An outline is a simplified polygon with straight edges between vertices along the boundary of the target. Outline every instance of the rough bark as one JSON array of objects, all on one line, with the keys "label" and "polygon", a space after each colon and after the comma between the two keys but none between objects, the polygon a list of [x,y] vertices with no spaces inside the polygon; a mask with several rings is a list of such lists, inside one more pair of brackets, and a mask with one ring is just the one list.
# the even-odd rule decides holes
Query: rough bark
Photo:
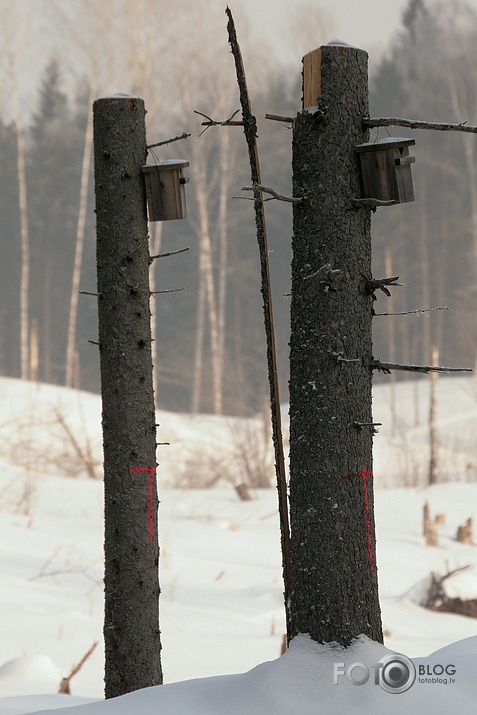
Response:
[{"label": "rough bark", "polygon": [[162,682],[160,658],[158,557],[159,553],[157,534],[156,439],[151,350],[149,263],[145,191],[140,169],[146,158],[145,113],[143,100],[135,97],[116,96],[96,100],[94,104],[94,148],[97,227],[97,249],[99,336],[101,375],[105,494],[105,691],[107,698]]},{"label": "rough bark", "polygon": [[367,53],[347,46],[329,45],[321,48],[321,88],[316,111],[302,111],[295,119],[293,145],[293,196],[306,198],[294,207],[290,360],[290,508],[292,565],[291,634],[308,633],[318,642],[336,641],[346,646],[361,632],[379,642],[382,636],[376,569],[373,501],[371,373],[368,366],[372,356],[372,296],[366,290],[366,281],[371,278],[370,208],[353,209],[351,199],[361,197],[360,174],[355,147],[368,139],[361,120],[368,114]]}]

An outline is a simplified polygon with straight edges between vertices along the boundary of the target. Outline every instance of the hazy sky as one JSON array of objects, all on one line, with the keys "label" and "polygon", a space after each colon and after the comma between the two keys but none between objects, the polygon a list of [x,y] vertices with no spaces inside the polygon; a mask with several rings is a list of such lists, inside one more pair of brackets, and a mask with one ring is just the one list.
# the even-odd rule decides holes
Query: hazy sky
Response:
[{"label": "hazy sky", "polygon": [[[350,44],[357,46],[369,52],[371,64],[383,50],[401,26],[401,17],[403,9],[407,6],[409,0],[308,0],[308,5],[321,7],[332,25],[332,36],[327,41],[338,38]],[[280,43],[281,34],[286,31],[287,11],[291,6],[299,6],[301,0],[243,0],[228,0],[232,10],[239,5],[246,6],[250,13],[252,25],[257,28],[261,36],[267,43],[276,45]],[[323,43],[320,36],[314,47],[308,47],[303,50],[303,54]],[[477,10],[477,0],[467,0],[467,4]],[[426,0],[428,5],[434,4],[435,0]]]},{"label": "hazy sky", "polygon": [[[323,9],[333,24],[337,37],[350,44],[356,45],[368,51],[374,45],[386,42],[399,25],[402,10],[407,4],[407,0],[317,0],[309,3]],[[242,4],[248,7],[252,17],[252,22],[261,25],[265,38],[270,39],[268,35],[272,35],[277,27],[282,27],[282,23],[286,23],[287,9],[296,4],[291,0],[230,0],[231,9]]]}]

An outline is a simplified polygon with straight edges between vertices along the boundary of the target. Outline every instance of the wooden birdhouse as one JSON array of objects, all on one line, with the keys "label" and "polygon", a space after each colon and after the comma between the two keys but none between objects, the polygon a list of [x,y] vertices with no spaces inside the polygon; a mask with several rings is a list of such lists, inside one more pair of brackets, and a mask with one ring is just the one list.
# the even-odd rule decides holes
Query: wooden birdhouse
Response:
[{"label": "wooden birdhouse", "polygon": [[384,201],[391,201],[398,203],[414,201],[414,195],[411,170],[411,164],[415,162],[415,157],[409,155],[409,146],[414,145],[416,140],[408,138],[401,138],[389,137],[379,141],[362,144],[357,146],[360,157],[362,175],[365,198],[373,198]]},{"label": "wooden birdhouse", "polygon": [[147,164],[142,167],[145,179],[149,221],[160,221],[186,218],[186,214],[185,184],[190,180],[182,175],[182,169],[190,165],[187,160],[166,160],[168,161]]}]

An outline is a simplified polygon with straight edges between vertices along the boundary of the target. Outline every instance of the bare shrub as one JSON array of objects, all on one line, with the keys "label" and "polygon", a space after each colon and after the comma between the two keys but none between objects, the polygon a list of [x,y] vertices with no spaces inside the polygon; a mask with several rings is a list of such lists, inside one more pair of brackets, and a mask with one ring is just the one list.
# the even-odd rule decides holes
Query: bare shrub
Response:
[{"label": "bare shrub", "polygon": [[420,604],[427,609],[460,614],[472,617],[477,617],[477,599],[464,600],[458,597],[454,598],[448,596],[444,584],[450,578],[456,575],[472,568],[471,564],[454,569],[450,571],[447,566],[447,572],[442,575],[438,575],[433,572],[431,572],[426,593]]},{"label": "bare shrub", "polygon": [[182,452],[182,463],[174,480],[174,486],[180,488],[210,488],[222,483],[237,485],[244,484],[251,488],[269,488],[272,484],[274,471],[273,466],[273,451],[269,427],[265,418],[255,418],[251,419],[234,419],[230,421],[225,432],[217,436],[213,442],[187,445]]},{"label": "bare shrub", "polygon": [[18,417],[11,423],[1,425],[0,429],[4,429],[3,442],[11,462],[29,471],[33,464],[36,473],[55,474],[72,477],[78,477],[84,474],[93,479],[101,479],[102,456],[100,446],[92,440],[84,424],[79,431],[71,425],[64,411],[59,407],[53,407],[48,418],[39,419],[33,412],[30,416]]}]

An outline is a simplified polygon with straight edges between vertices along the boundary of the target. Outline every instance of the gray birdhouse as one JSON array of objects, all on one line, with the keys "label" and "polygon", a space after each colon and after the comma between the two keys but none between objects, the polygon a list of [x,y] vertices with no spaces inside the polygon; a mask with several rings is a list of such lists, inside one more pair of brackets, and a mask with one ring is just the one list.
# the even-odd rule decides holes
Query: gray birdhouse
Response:
[{"label": "gray birdhouse", "polygon": [[182,176],[182,169],[189,166],[189,162],[185,160],[168,160],[163,162],[153,163],[142,166],[145,179],[149,221],[161,221],[187,218],[185,191],[185,184],[190,180]]},{"label": "gray birdhouse", "polygon": [[362,144],[357,146],[357,150],[360,156],[364,193],[364,198],[373,198],[384,201],[391,201],[398,203],[414,201],[414,195],[411,170],[411,164],[415,162],[415,157],[409,155],[409,146],[414,145],[416,140],[408,138],[401,138],[389,137],[379,141]]}]

